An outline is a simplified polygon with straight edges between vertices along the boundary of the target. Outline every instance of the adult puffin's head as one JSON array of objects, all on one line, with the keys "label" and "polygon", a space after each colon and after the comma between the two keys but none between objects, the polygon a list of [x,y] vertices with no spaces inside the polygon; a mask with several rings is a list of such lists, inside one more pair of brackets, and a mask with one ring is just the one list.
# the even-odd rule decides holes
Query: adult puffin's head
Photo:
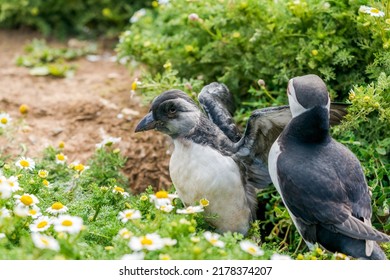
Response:
[{"label": "adult puffin's head", "polygon": [[315,107],[322,107],[327,108],[328,112],[330,108],[330,101],[329,94],[327,90],[326,86],[322,79],[316,75],[311,74],[309,75],[301,76],[290,79],[287,89],[288,98],[291,112],[293,117],[299,116],[301,114]]},{"label": "adult puffin's head", "polygon": [[143,117],[136,127],[135,132],[139,132],[154,129],[175,138],[186,134],[194,128],[199,121],[201,112],[195,102],[185,93],[179,90],[169,90],[156,97],[153,101],[148,114]]}]

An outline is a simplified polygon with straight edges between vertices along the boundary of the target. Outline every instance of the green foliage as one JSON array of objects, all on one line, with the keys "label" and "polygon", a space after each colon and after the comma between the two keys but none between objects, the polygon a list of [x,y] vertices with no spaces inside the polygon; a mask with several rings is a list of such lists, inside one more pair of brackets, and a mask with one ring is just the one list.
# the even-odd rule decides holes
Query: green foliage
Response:
[{"label": "green foliage", "polygon": [[27,26],[38,30],[46,36],[53,36],[59,38],[65,38],[69,36],[81,35],[88,37],[97,37],[103,35],[110,37],[114,37],[128,24],[131,17],[138,9],[151,5],[151,1],[131,0],[49,0],[0,0],[0,26],[9,27]]},{"label": "green foliage", "polygon": [[[127,254],[132,254],[138,251],[131,246],[133,239],[148,237],[147,234],[158,234],[166,243],[162,248],[140,250],[143,255],[138,257],[148,259],[270,259],[276,251],[268,247],[261,256],[253,256],[241,248],[240,241],[255,239],[262,247],[255,224],[249,236],[245,238],[240,234],[229,233],[215,237],[224,244],[216,247],[205,237],[204,232],[210,229],[202,213],[186,214],[177,214],[175,210],[184,207],[178,198],[172,200],[174,211],[166,212],[157,207],[151,197],[159,195],[150,187],[143,193],[136,195],[129,194],[126,190],[128,183],[121,171],[125,161],[117,148],[108,145],[98,148],[86,166],[79,162],[67,163],[62,149],[50,147],[45,149],[43,157],[35,160],[35,168],[31,163],[31,169],[20,168],[16,165],[21,159],[8,158],[2,162],[0,180],[0,259],[120,259]],[[34,240],[32,227],[38,219],[30,215],[21,215],[17,210],[18,201],[26,194],[35,196],[39,201],[36,206],[43,215],[50,218],[50,226],[41,232],[47,243],[53,242],[58,244],[58,247],[41,248]],[[82,219],[83,225],[72,233],[59,230],[57,220],[68,214]],[[139,211],[140,217],[124,221],[118,218],[126,210]],[[55,214],[46,209],[53,208],[55,203],[60,203],[68,208],[67,213]],[[6,195],[7,182],[13,178],[14,186],[22,189],[13,191],[12,195]],[[159,196],[168,195],[168,192],[162,191]],[[26,208],[33,209],[31,204]],[[54,241],[47,242],[52,237]]]},{"label": "green foliage", "polygon": [[334,128],[334,135],[341,142],[349,147],[357,156],[363,164],[366,177],[372,192],[373,209],[374,215],[373,219],[374,225],[378,228],[388,232],[390,229],[390,217],[389,213],[390,203],[390,130],[390,76],[382,72],[376,81],[366,86],[360,86],[356,85],[349,95],[352,105],[346,118],[342,125]]},{"label": "green foliage", "polygon": [[25,51],[26,55],[19,56],[16,60],[16,65],[30,68],[30,74],[37,76],[45,76],[50,75],[56,77],[65,77],[72,76],[76,68],[75,65],[68,64],[67,62],[88,54],[96,53],[97,48],[95,44],[87,43],[80,43],[79,47],[60,48],[50,47],[47,44],[45,40],[34,39],[32,42],[25,47]]},{"label": "green foliage", "polygon": [[[368,3],[362,0],[340,1],[309,0],[295,1],[209,1],[173,1],[169,4],[149,11],[122,34],[118,48],[119,56],[130,57],[147,64],[153,73],[161,72],[165,63],[169,60],[177,71],[179,77],[190,78],[201,76],[206,84],[217,80],[226,84],[236,96],[238,100],[250,103],[259,102],[259,96],[265,96],[255,81],[263,79],[271,96],[266,99],[271,103],[276,103],[274,99],[287,100],[279,97],[285,94],[286,81],[293,77],[309,73],[318,74],[326,81],[333,96],[339,95],[339,99],[345,98],[353,84],[368,83],[376,79],[380,71],[390,74],[388,64],[383,64],[383,57],[388,57],[388,50],[390,45],[389,24],[385,17],[375,17],[359,11],[359,6]],[[374,6],[384,11],[382,3],[376,2]]]}]

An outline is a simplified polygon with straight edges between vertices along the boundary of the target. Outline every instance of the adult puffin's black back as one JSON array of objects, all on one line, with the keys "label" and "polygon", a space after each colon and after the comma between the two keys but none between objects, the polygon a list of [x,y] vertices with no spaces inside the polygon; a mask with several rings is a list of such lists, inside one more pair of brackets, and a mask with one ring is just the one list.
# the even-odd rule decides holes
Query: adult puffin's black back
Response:
[{"label": "adult puffin's black back", "polygon": [[334,252],[340,252],[356,258],[371,259],[386,259],[385,254],[376,242],[390,242],[390,237],[374,229],[371,225],[371,198],[361,165],[355,155],[344,146],[333,139],[329,133],[329,114],[330,100],[326,85],[317,75],[306,75],[289,80],[287,92],[292,115],[292,119],[275,142],[270,150],[268,162],[270,175],[285,204],[296,227],[308,246],[312,247],[316,242],[328,250]]},{"label": "adult puffin's black back", "polygon": [[[291,118],[291,114],[287,106],[263,109],[255,111],[252,115],[243,134],[239,130],[233,120],[234,104],[231,94],[225,85],[217,83],[211,83],[203,88],[198,98],[204,113],[190,97],[180,90],[171,90],[164,92],[153,100],[149,113],[138,124],[135,131],[139,132],[154,129],[171,137],[175,147],[170,160],[170,175],[179,196],[185,205],[194,205],[202,198],[208,199],[211,203],[205,210],[207,216],[218,216],[208,220],[220,232],[232,231],[246,234],[252,221],[256,219],[256,210],[257,204],[256,191],[271,186],[271,179],[268,172],[267,157],[270,147],[284,127]],[[332,119],[339,121],[346,111],[343,106],[336,107]]]}]

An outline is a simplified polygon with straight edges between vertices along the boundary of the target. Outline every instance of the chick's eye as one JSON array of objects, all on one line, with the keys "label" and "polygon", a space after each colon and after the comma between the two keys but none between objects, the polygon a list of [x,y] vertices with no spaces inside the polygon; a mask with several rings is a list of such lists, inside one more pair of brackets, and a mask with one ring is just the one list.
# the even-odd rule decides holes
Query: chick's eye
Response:
[{"label": "chick's eye", "polygon": [[168,112],[171,116],[172,115],[176,113],[176,108],[175,107],[170,107],[172,108],[169,108]]}]

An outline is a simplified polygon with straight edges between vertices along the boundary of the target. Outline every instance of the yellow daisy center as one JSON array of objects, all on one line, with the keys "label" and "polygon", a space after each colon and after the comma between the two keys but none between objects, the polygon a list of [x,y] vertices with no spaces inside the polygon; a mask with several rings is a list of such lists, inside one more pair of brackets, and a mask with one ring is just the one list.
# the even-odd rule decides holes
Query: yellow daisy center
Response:
[{"label": "yellow daisy center", "polygon": [[126,218],[131,218],[133,216],[133,212],[127,212],[125,215]]},{"label": "yellow daisy center", "polygon": [[200,202],[200,204],[204,207],[209,205],[209,201],[206,199],[201,199]]},{"label": "yellow daisy center", "polygon": [[33,202],[33,198],[31,196],[27,195],[22,195],[20,199],[20,200],[24,205],[28,206],[32,204]]},{"label": "yellow daisy center", "polygon": [[42,222],[38,223],[37,228],[43,228],[48,225],[48,222],[46,221],[40,221]]},{"label": "yellow daisy center", "polygon": [[42,178],[46,178],[48,174],[49,173],[45,170],[41,170],[38,172],[38,176]]},{"label": "yellow daisy center", "polygon": [[219,240],[215,238],[211,238],[209,242],[213,245],[215,245],[218,241]]},{"label": "yellow daisy center", "polygon": [[80,172],[84,170],[84,168],[85,168],[83,164],[78,164],[74,166],[74,168],[75,170]]},{"label": "yellow daisy center", "polygon": [[1,118],[1,120],[0,120],[3,125],[4,123],[4,125],[8,123],[8,119],[6,118]]},{"label": "yellow daisy center", "polygon": [[65,220],[61,223],[64,227],[65,226],[69,227],[73,225],[73,222],[70,220]]},{"label": "yellow daisy center", "polygon": [[54,210],[59,210],[63,208],[64,206],[62,203],[58,202],[55,203],[50,207]]},{"label": "yellow daisy center", "polygon": [[43,237],[40,238],[40,239],[43,244],[47,246],[49,245],[49,243],[48,239],[47,239]]},{"label": "yellow daisy center", "polygon": [[370,11],[372,12],[370,13],[378,14],[380,11],[378,9],[374,8],[373,7]]},{"label": "yellow daisy center", "polygon": [[33,215],[37,214],[37,211],[35,209],[31,209],[27,212],[31,215]]},{"label": "yellow daisy center", "polygon": [[137,83],[135,80],[131,85],[131,88],[134,92],[137,88]]},{"label": "yellow daisy center", "polygon": [[50,185],[49,184],[49,180],[48,182],[45,178],[45,180],[43,180],[43,184],[46,186]]},{"label": "yellow daisy center", "polygon": [[256,253],[256,249],[253,247],[249,247],[248,250],[248,252],[252,254]]},{"label": "yellow daisy center", "polygon": [[63,154],[60,154],[56,155],[56,156],[59,161],[64,161],[65,160],[65,156]]},{"label": "yellow daisy center", "polygon": [[160,199],[161,198],[168,198],[168,192],[164,191],[159,191],[155,194],[156,196],[156,197]]},{"label": "yellow daisy center", "polygon": [[120,187],[116,186],[114,188],[115,191],[123,193],[124,191],[124,189]]},{"label": "yellow daisy center", "polygon": [[26,167],[25,168],[30,166],[30,163],[26,160],[20,160],[20,164],[22,167]]},{"label": "yellow daisy center", "polygon": [[61,140],[58,144],[58,147],[62,149],[65,147],[65,143],[62,141]]},{"label": "yellow daisy center", "polygon": [[141,244],[144,245],[151,245],[153,244],[153,240],[150,239],[146,237],[143,237],[141,240]]},{"label": "yellow daisy center", "polygon": [[9,186],[11,187],[14,187],[14,182],[9,182]]}]

